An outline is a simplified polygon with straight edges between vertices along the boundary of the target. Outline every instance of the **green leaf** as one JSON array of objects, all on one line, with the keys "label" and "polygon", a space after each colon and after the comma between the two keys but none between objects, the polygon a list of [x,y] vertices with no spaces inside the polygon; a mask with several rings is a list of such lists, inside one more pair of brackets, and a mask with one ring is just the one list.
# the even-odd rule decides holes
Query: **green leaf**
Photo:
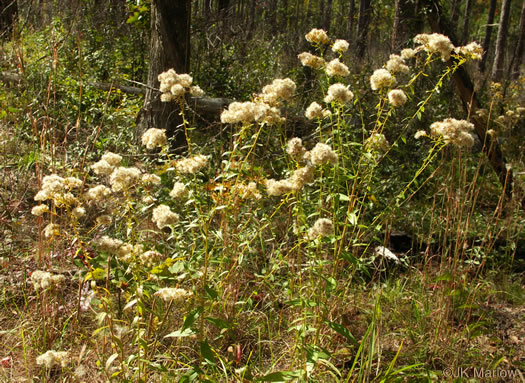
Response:
[{"label": "green leaf", "polygon": [[340,192],[339,196],[339,200],[342,201],[348,201],[350,200],[348,196],[344,194],[341,194]]},{"label": "green leaf", "polygon": [[202,307],[198,307],[198,308],[189,313],[186,318],[180,331],[184,333],[184,330],[189,329],[193,324],[199,317],[202,312]]},{"label": "green leaf", "polygon": [[203,341],[200,345],[201,353],[202,357],[206,360],[207,363],[213,366],[217,365],[216,364],[216,361],[215,356],[210,346],[207,341]]},{"label": "green leaf", "polygon": [[262,377],[255,379],[258,381],[272,382],[276,382],[289,381],[295,379],[300,378],[302,374],[302,370],[296,370],[294,371],[283,371],[271,373]]},{"label": "green leaf", "polygon": [[228,328],[228,329],[232,328],[232,325],[227,321],[220,318],[207,317],[204,319],[213,324],[217,327],[221,329]]},{"label": "green leaf", "polygon": [[216,300],[218,298],[218,294],[215,290],[210,287],[206,285],[205,288],[205,290],[208,295],[212,300]]},{"label": "green leaf", "polygon": [[118,354],[117,353],[113,353],[107,360],[105,366],[106,371],[108,371],[110,367],[113,362],[118,356]]},{"label": "green leaf", "polygon": [[187,337],[195,334],[195,330],[194,332],[191,328],[188,328],[184,330],[177,330],[166,335],[164,338],[168,338],[173,337],[177,338],[182,337]]},{"label": "green leaf", "polygon": [[355,346],[359,345],[356,339],[355,338],[348,329],[344,326],[335,322],[330,321],[326,320],[325,323],[335,331],[339,334],[346,338],[349,342]]}]

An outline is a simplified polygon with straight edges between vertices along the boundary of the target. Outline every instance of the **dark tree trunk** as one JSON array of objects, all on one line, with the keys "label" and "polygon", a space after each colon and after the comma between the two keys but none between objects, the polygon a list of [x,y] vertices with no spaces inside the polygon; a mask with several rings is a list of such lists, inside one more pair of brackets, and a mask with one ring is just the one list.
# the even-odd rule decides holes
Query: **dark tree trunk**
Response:
[{"label": "dark tree trunk", "polygon": [[166,130],[168,135],[175,138],[175,143],[178,148],[184,141],[179,126],[181,122],[178,105],[174,102],[165,103],[160,101],[158,77],[160,73],[172,68],[178,73],[188,73],[190,61],[190,28],[191,0],[178,1],[166,0],[153,0],[151,4],[151,29],[150,52],[148,75],[148,88],[146,92],[145,103],[137,124],[139,137],[145,130],[153,127]]},{"label": "dark tree trunk", "polygon": [[391,47],[393,53],[401,49],[406,43],[409,40],[413,37],[418,29],[417,15],[418,9],[418,1],[414,0],[395,0],[395,11]]},{"label": "dark tree trunk", "polygon": [[503,0],[498,30],[495,52],[494,64],[492,70],[492,81],[497,82],[502,81],[504,74],[504,64],[506,43],[508,32],[509,23],[510,15],[510,10],[511,0]]},{"label": "dark tree trunk", "polygon": [[356,51],[359,57],[363,58],[365,51],[367,47],[368,33],[372,10],[371,4],[371,0],[360,0],[359,7],[359,12],[357,30],[357,38]]},{"label": "dark tree trunk", "polygon": [[272,36],[276,36],[277,32],[278,32],[277,17],[278,4],[277,0],[271,0],[270,3],[268,11],[270,28],[272,35]]},{"label": "dark tree trunk", "polygon": [[346,33],[348,41],[353,41],[354,32],[354,28],[355,8],[355,0],[350,0],[349,7],[348,15],[347,28],[347,33]]},{"label": "dark tree trunk", "polygon": [[484,51],[482,59],[479,65],[479,69],[481,72],[485,72],[486,63],[488,58],[488,54],[490,47],[492,33],[495,14],[497,2],[497,0],[490,0],[487,22],[483,44],[482,46]]},{"label": "dark tree trunk", "polygon": [[18,5],[17,0],[0,0],[0,39],[8,39],[12,34],[18,13]]},{"label": "dark tree trunk", "polygon": [[518,41],[514,53],[510,72],[513,80],[517,80],[519,76],[520,72],[520,67],[522,63],[525,41],[525,0],[524,0],[522,6],[520,21]]},{"label": "dark tree trunk", "polygon": [[330,31],[331,23],[333,0],[327,0],[326,5],[324,12],[323,19],[323,25],[322,23],[323,29],[324,29],[329,33]]},{"label": "dark tree trunk", "polygon": [[472,0],[466,0],[465,8],[464,13],[463,27],[462,44],[466,44],[468,42],[469,36],[469,24],[471,12],[472,4]]},{"label": "dark tree trunk", "polygon": [[450,14],[451,25],[458,25],[459,13],[459,4],[460,6],[462,0],[452,0]]},{"label": "dark tree trunk", "polygon": [[256,1],[251,1],[250,4],[249,12],[247,29],[246,38],[247,41],[252,40],[255,27],[255,11]]}]

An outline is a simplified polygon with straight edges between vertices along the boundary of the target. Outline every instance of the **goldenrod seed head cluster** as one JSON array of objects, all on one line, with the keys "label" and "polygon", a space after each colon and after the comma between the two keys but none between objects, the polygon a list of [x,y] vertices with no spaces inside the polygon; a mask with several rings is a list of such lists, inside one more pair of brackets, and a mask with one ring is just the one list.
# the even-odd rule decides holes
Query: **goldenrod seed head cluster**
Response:
[{"label": "goldenrod seed head cluster", "polygon": [[472,147],[474,143],[474,138],[471,133],[474,129],[474,125],[468,121],[462,120],[457,120],[452,118],[448,118],[439,122],[435,122],[430,126],[431,134],[434,136],[442,136],[446,143],[452,143],[457,146],[462,147]]},{"label": "goldenrod seed head cluster", "polygon": [[101,215],[96,218],[96,223],[99,225],[105,225],[107,226],[111,224],[112,222],[112,218],[110,215],[104,214],[105,215]]},{"label": "goldenrod seed head cluster", "polygon": [[154,295],[159,297],[163,300],[167,302],[173,301],[178,302],[182,301],[183,300],[188,297],[192,296],[194,294],[190,291],[189,291],[179,288],[161,288],[161,289],[157,291]]},{"label": "goldenrod seed head cluster", "polygon": [[85,208],[81,206],[78,206],[71,210],[71,215],[77,219],[78,219],[86,214],[86,212]]},{"label": "goldenrod seed head cluster", "polygon": [[112,173],[115,167],[111,165],[106,161],[102,159],[92,165],[91,168],[97,175],[108,175]]},{"label": "goldenrod seed head cluster", "polygon": [[308,107],[305,112],[305,114],[306,118],[310,120],[318,118],[319,119],[323,118],[323,109],[321,105],[314,101]]},{"label": "goldenrod seed head cluster", "polygon": [[161,147],[167,144],[167,140],[166,133],[164,129],[150,128],[142,135],[142,143],[147,149],[151,150],[157,147]]},{"label": "goldenrod seed head cluster", "polygon": [[289,179],[279,180],[272,179],[268,179],[265,184],[267,191],[268,195],[273,196],[278,196],[289,193],[294,190],[292,185]]},{"label": "goldenrod seed head cluster", "polygon": [[389,148],[389,144],[386,138],[383,134],[379,133],[372,133],[370,137],[367,140],[367,148],[370,150],[387,152]]},{"label": "goldenrod seed head cluster", "polygon": [[395,90],[391,90],[388,94],[388,99],[390,104],[395,107],[399,107],[403,106],[406,102],[407,101],[407,97],[403,90],[397,89],[393,89]]},{"label": "goldenrod seed head cluster", "polygon": [[422,45],[422,49],[430,53],[439,53],[443,61],[449,61],[451,53],[454,49],[454,45],[453,45],[448,37],[437,33],[432,34],[418,34],[414,39],[415,42]]},{"label": "goldenrod seed head cluster", "polygon": [[297,160],[301,160],[306,152],[306,150],[304,147],[300,138],[294,137],[289,140],[287,146],[287,153],[293,158]]},{"label": "goldenrod seed head cluster", "polygon": [[324,100],[327,103],[336,102],[341,104],[345,104],[349,103],[353,99],[354,95],[345,84],[337,83],[330,86]]},{"label": "goldenrod seed head cluster", "polygon": [[370,79],[371,86],[372,90],[379,90],[392,87],[395,83],[395,79],[387,69],[380,68],[374,71]]},{"label": "goldenrod seed head cluster", "polygon": [[408,73],[409,71],[409,67],[405,64],[405,60],[400,56],[395,54],[391,54],[389,59],[386,64],[386,69],[392,73]]},{"label": "goldenrod seed head cluster", "polygon": [[136,168],[132,167],[117,167],[112,173],[109,180],[112,190],[116,192],[122,191],[126,190],[135,185],[139,181],[141,174],[140,170]]},{"label": "goldenrod seed head cluster", "polygon": [[32,214],[36,216],[40,216],[48,212],[49,212],[49,208],[47,205],[41,204],[40,205],[34,206],[31,211]]},{"label": "goldenrod seed head cluster", "polygon": [[455,53],[472,58],[472,59],[479,60],[482,58],[483,52],[483,48],[476,42],[472,42],[464,46],[458,47],[457,46],[454,50]]},{"label": "goldenrod seed head cluster", "polygon": [[314,166],[321,165],[328,163],[336,164],[338,156],[332,149],[329,145],[322,143],[317,143],[315,146],[306,156]]},{"label": "goldenrod seed head cluster", "polygon": [[188,192],[186,186],[181,182],[175,182],[175,183],[172,190],[170,191],[169,195],[173,198],[180,198],[184,197],[187,193]]},{"label": "goldenrod seed head cluster", "polygon": [[427,136],[427,132],[424,130],[419,130],[415,133],[414,138],[417,139],[418,139],[422,137],[426,137]]},{"label": "goldenrod seed head cluster", "polygon": [[328,63],[326,66],[326,72],[329,77],[338,76],[344,77],[349,75],[350,73],[348,67],[344,64],[340,62],[338,58],[336,58]]},{"label": "goldenrod seed head cluster", "polygon": [[170,225],[176,224],[179,219],[179,215],[171,211],[170,207],[162,204],[155,208],[152,215],[152,221],[156,223],[158,228],[161,229]]},{"label": "goldenrod seed head cluster", "polygon": [[52,175],[45,176],[42,181],[42,189],[35,195],[34,200],[39,201],[52,200],[58,207],[74,204],[78,202],[74,196],[70,191],[74,188],[78,188],[82,185],[82,181],[80,179],[73,177],[62,178],[56,174],[50,174]]},{"label": "goldenrod seed head cluster", "polygon": [[43,231],[45,238],[51,238],[55,236],[59,236],[60,234],[60,226],[57,224],[49,223],[44,229]]},{"label": "goldenrod seed head cluster", "polygon": [[106,152],[100,159],[106,161],[109,165],[114,167],[120,165],[122,160],[122,158],[120,155],[110,152]]},{"label": "goldenrod seed head cluster", "polygon": [[174,164],[178,172],[182,174],[195,174],[200,170],[207,165],[208,161],[208,157],[200,154],[195,156],[179,160]]},{"label": "goldenrod seed head cluster", "polygon": [[150,250],[140,254],[139,257],[140,262],[146,266],[152,267],[150,266],[152,266],[156,263],[162,258],[162,254],[158,252],[153,250]]},{"label": "goldenrod seed head cluster", "polygon": [[333,234],[334,230],[333,222],[329,219],[325,218],[319,218],[314,224],[308,231],[308,238],[312,240],[322,236],[327,236]]},{"label": "goldenrod seed head cluster", "polygon": [[60,274],[52,275],[51,273],[39,270],[35,270],[31,275],[31,281],[36,291],[40,291],[38,290],[44,291],[50,288],[56,288],[60,286],[65,280],[65,276]]},{"label": "goldenrod seed head cluster", "polygon": [[265,86],[260,96],[264,101],[271,105],[278,105],[279,99],[285,100],[289,100],[294,94],[296,89],[296,85],[289,77],[284,79],[276,79],[270,84]]},{"label": "goldenrod seed head cluster", "polygon": [[262,197],[257,188],[257,184],[256,183],[252,181],[247,184],[236,184],[232,189],[232,193],[239,195],[242,199],[249,199],[253,198],[259,201]]},{"label": "goldenrod seed head cluster", "polygon": [[111,194],[111,190],[105,186],[103,185],[98,185],[96,186],[91,188],[87,191],[85,196],[87,200],[92,200],[90,201],[98,202],[102,201]]},{"label": "goldenrod seed head cluster", "polygon": [[314,180],[313,168],[310,166],[306,166],[295,170],[289,178],[281,180],[277,180],[271,179],[266,180],[266,186],[268,195],[273,196],[279,196],[293,191],[297,191],[301,190],[304,185],[308,183],[312,183]]},{"label": "goldenrod seed head cluster", "polygon": [[201,97],[205,94],[199,86],[192,86],[193,78],[187,74],[177,74],[174,69],[169,69],[169,70],[158,75],[158,79],[160,83],[160,91],[162,92],[161,99],[162,102],[167,102],[178,99],[188,92],[195,97]]},{"label": "goldenrod seed head cluster", "polygon": [[312,54],[308,52],[303,52],[298,55],[299,60],[300,60],[302,65],[305,66],[310,67],[314,69],[321,69],[325,64],[325,60],[322,58],[318,56]]},{"label": "goldenrod seed head cluster", "polygon": [[407,60],[414,58],[417,52],[415,49],[410,48],[406,48],[402,50],[400,54],[402,59]]},{"label": "goldenrod seed head cluster", "polygon": [[161,182],[161,178],[158,176],[154,174],[144,174],[141,179],[142,183],[149,185],[159,185]]},{"label": "goldenrod seed head cluster", "polygon": [[268,104],[260,102],[254,102],[249,101],[245,102],[233,102],[229,105],[227,110],[224,110],[221,114],[221,123],[232,123],[243,122],[241,123],[259,122],[263,120],[269,108],[270,108]]},{"label": "goldenrod seed head cluster", "polygon": [[326,44],[330,42],[330,40],[325,30],[319,29],[314,28],[309,32],[305,35],[305,39],[309,42],[313,44]]},{"label": "goldenrod seed head cluster", "polygon": [[68,352],[62,351],[58,351],[50,350],[45,353],[37,357],[36,360],[37,365],[44,366],[48,369],[50,369],[56,366],[59,366],[63,368],[66,367],[69,361],[69,356]]},{"label": "goldenrod seed head cluster", "polygon": [[349,44],[346,40],[338,39],[334,42],[334,43],[332,47],[332,51],[336,53],[342,53],[347,51],[349,46]]}]

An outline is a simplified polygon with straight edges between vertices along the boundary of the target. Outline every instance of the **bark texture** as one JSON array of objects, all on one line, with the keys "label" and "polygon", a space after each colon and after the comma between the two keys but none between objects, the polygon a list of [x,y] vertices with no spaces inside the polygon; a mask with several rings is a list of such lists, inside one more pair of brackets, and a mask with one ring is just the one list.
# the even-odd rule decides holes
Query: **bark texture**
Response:
[{"label": "bark texture", "polygon": [[505,50],[509,24],[510,14],[510,10],[511,0],[503,0],[503,1],[499,23],[497,39],[496,43],[494,63],[492,70],[492,81],[499,82],[503,79],[504,75],[504,68]]},{"label": "bark texture", "polygon": [[153,128],[166,129],[168,135],[174,137],[177,146],[183,143],[183,135],[180,128],[181,120],[176,102],[161,103],[158,90],[159,86],[158,75],[162,72],[172,68],[178,73],[185,73],[189,72],[190,54],[190,46],[189,42],[190,34],[191,1],[153,0],[151,6],[151,26],[150,59],[147,82],[149,87],[146,92],[144,107],[139,117],[138,132],[139,137],[146,129]]},{"label": "bark texture", "polygon": [[525,0],[524,0],[522,6],[520,21],[518,40],[514,54],[511,67],[511,74],[513,80],[517,80],[520,74],[520,67],[521,67],[524,50],[525,40]]},{"label": "bark texture", "polygon": [[482,59],[479,65],[479,70],[484,73],[488,57],[488,54],[490,47],[492,33],[495,14],[497,2],[497,0],[490,0],[486,29],[485,30],[485,35],[482,47],[484,51]]}]

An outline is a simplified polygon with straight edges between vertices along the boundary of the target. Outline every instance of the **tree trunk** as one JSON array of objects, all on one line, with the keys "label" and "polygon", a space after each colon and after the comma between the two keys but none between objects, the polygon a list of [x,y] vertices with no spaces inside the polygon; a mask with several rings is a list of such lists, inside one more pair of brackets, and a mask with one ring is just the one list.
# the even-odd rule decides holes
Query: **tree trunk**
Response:
[{"label": "tree trunk", "polygon": [[522,6],[520,21],[518,41],[515,49],[510,72],[513,80],[517,80],[519,76],[520,72],[520,68],[522,61],[524,51],[525,39],[525,0],[524,0]]},{"label": "tree trunk", "polygon": [[469,22],[471,14],[472,2],[472,0],[467,0],[465,6],[464,15],[463,32],[461,44],[465,44],[468,42],[469,36]]},{"label": "tree trunk", "polygon": [[354,28],[355,8],[355,0],[350,0],[349,7],[348,15],[347,28],[347,38],[349,42],[353,41],[354,32]]},{"label": "tree trunk", "polygon": [[510,14],[510,10],[511,0],[503,0],[502,8],[500,18],[497,37],[494,62],[492,70],[492,81],[496,82],[500,82],[502,80],[504,73],[504,63],[506,43],[508,32]]},{"label": "tree trunk", "polygon": [[372,10],[371,4],[371,0],[360,0],[359,7],[359,12],[357,30],[357,39],[356,50],[359,57],[363,58],[365,51],[367,47],[368,33]]},{"label": "tree trunk", "polygon": [[190,28],[191,0],[178,1],[166,0],[153,0],[151,4],[151,29],[150,52],[148,75],[148,87],[145,98],[145,104],[138,119],[137,130],[139,137],[146,129],[153,128],[166,129],[168,136],[175,137],[175,143],[178,147],[183,144],[184,135],[180,129],[181,119],[178,106],[175,102],[161,103],[158,90],[159,86],[158,75],[163,72],[173,67],[177,73],[189,73],[190,53]]},{"label": "tree trunk", "polygon": [[412,38],[416,29],[416,21],[417,3],[413,0],[395,0],[395,6],[394,23],[392,32],[391,51],[395,52],[401,49],[410,38]]},{"label": "tree trunk", "polygon": [[0,0],[0,38],[1,40],[10,38],[14,29],[14,24],[16,20],[18,13],[18,5],[17,0]]},{"label": "tree trunk", "polygon": [[332,14],[333,0],[327,0],[326,5],[324,12],[323,19],[323,25],[322,23],[323,29],[324,29],[329,33],[330,33],[331,21]]},{"label": "tree trunk", "polygon": [[452,0],[450,15],[451,25],[458,25],[459,13],[459,6],[462,0]]},{"label": "tree trunk", "polygon": [[490,50],[491,37],[493,28],[492,24],[494,23],[495,12],[496,10],[497,0],[490,0],[487,22],[483,44],[482,46],[484,51],[482,59],[479,64],[479,71],[484,72],[488,56],[489,48]]}]

